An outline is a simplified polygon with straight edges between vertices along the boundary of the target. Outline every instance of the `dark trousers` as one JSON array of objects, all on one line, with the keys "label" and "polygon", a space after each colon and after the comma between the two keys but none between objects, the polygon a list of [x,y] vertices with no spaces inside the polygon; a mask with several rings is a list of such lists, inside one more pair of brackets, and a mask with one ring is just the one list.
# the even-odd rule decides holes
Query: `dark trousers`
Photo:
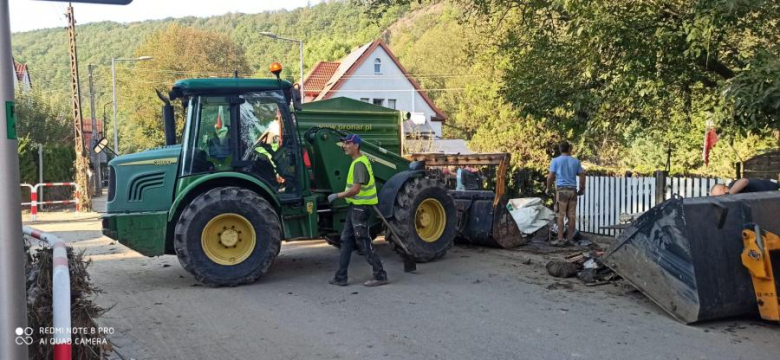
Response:
[{"label": "dark trousers", "polygon": [[336,280],[347,280],[348,267],[350,262],[351,256],[356,246],[362,251],[366,259],[373,269],[373,275],[376,280],[386,280],[387,276],[383,268],[381,260],[374,247],[368,229],[368,223],[371,206],[365,206],[351,205],[347,213],[344,229],[341,235],[341,243],[339,263],[339,267],[335,275]]}]

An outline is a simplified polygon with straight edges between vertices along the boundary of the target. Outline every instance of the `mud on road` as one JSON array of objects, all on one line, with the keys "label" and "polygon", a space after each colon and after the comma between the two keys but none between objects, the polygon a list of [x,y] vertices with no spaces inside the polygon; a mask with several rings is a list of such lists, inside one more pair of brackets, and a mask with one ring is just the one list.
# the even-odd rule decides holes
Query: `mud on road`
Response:
[{"label": "mud on road", "polygon": [[98,321],[100,326],[113,327],[116,359],[541,359],[748,359],[771,358],[780,352],[780,326],[755,319],[739,319],[688,326],[676,322],[630,286],[618,283],[588,288],[575,279],[558,279],[548,276],[544,266],[548,260],[561,254],[535,254],[517,250],[502,250],[473,247],[455,247],[443,260],[419,265],[417,273],[403,273],[400,259],[383,240],[377,243],[392,284],[370,289],[359,285],[370,276],[370,268],[361,257],[355,257],[350,270],[350,286],[341,288],[326,284],[336,268],[338,251],[322,241],[286,243],[269,273],[256,284],[232,288],[210,288],[201,286],[179,266],[176,256],[147,258],[101,235],[97,214],[65,215],[43,214],[43,220],[31,225],[42,230],[55,233],[92,258],[91,274],[94,283],[104,291],[96,300],[99,305],[113,308]]}]

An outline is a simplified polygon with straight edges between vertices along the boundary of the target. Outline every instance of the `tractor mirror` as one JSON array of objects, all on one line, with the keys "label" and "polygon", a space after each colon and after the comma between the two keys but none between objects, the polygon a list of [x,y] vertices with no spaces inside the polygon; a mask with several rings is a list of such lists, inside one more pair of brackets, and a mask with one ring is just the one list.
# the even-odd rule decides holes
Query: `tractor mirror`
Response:
[{"label": "tractor mirror", "polygon": [[163,126],[165,138],[165,145],[176,145],[175,123],[174,110],[171,104],[167,103],[162,106],[162,112]]},{"label": "tractor mirror", "polygon": [[293,106],[296,111],[301,111],[302,109],[302,97],[300,88],[300,84],[295,84],[293,85],[292,98]]},{"label": "tractor mirror", "polygon": [[[162,116],[163,126],[165,137],[165,145],[176,145],[175,128],[175,123],[174,110],[169,98],[164,95],[161,91],[154,89],[158,97],[164,104],[162,108]],[[172,91],[169,95],[170,96],[174,95]]]},{"label": "tractor mirror", "polygon": [[93,148],[94,153],[98,154],[102,152],[105,149],[109,142],[108,139],[104,138],[101,138]]}]

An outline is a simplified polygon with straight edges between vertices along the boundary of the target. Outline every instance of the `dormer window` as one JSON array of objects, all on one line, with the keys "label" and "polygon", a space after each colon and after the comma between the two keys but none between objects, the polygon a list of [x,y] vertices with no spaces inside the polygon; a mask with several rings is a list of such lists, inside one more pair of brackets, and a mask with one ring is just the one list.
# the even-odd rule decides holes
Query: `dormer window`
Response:
[{"label": "dormer window", "polygon": [[381,60],[378,58],[377,57],[374,61],[374,70],[375,74],[381,74]]}]

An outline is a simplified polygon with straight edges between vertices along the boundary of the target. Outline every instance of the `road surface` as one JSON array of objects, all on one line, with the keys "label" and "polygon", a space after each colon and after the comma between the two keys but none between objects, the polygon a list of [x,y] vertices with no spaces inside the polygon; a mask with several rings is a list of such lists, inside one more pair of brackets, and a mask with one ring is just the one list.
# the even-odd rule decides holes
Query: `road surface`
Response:
[{"label": "road surface", "polygon": [[554,279],[543,270],[548,257],[517,251],[456,247],[443,260],[418,266],[417,274],[402,273],[402,263],[383,241],[377,244],[391,281],[390,286],[366,288],[359,284],[370,277],[370,268],[361,257],[354,256],[349,287],[335,287],[326,283],[336,269],[338,251],[321,241],[286,243],[270,272],[255,285],[217,289],[200,286],[179,264],[175,256],[147,258],[101,235],[96,214],[42,214],[43,221],[28,225],[59,235],[90,256],[92,281],[105,292],[95,299],[102,307],[114,307],[98,321],[101,326],[113,327],[115,332],[110,338],[123,359],[584,359],[764,359],[780,357],[780,326],[755,319],[735,319],[689,326],[678,323],[631,287],[620,283],[588,288],[575,279]]}]

